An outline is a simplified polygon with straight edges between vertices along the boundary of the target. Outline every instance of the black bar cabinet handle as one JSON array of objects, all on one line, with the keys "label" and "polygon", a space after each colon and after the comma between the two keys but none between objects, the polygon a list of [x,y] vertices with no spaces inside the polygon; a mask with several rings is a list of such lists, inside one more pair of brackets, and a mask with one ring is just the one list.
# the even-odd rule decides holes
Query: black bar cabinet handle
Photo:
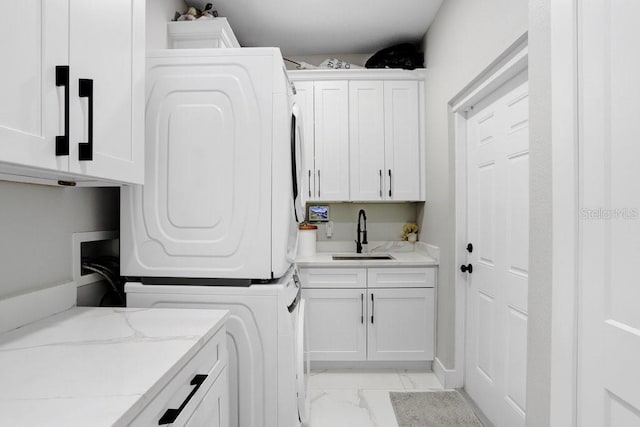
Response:
[{"label": "black bar cabinet handle", "polygon": [[93,80],[89,79],[79,79],[79,97],[84,97],[88,98],[88,142],[79,142],[79,161],[89,161],[93,160],[93,87]]},{"label": "black bar cabinet handle", "polygon": [[56,141],[55,152],[56,156],[69,156],[69,125],[70,121],[69,114],[69,66],[56,66],[56,87],[64,86],[65,90],[64,101],[64,135],[60,136],[56,136]]},{"label": "black bar cabinet handle", "polygon": [[371,314],[371,324],[374,324],[374,295],[372,292],[371,297],[371,305],[372,309]]},{"label": "black bar cabinet handle", "polygon": [[388,170],[389,180],[389,191],[388,193],[389,197],[392,197],[392,173],[391,169]]},{"label": "black bar cabinet handle", "polygon": [[183,402],[178,409],[167,409],[158,422],[158,425],[165,425],[173,423],[178,417],[183,410],[191,399],[195,394],[204,382],[208,375],[200,374],[194,376],[189,385],[195,386],[187,397]]},{"label": "black bar cabinet handle", "polygon": [[311,170],[308,170],[308,193],[309,199],[311,196]]},{"label": "black bar cabinet handle", "polygon": [[321,194],[320,185],[321,180],[320,177],[320,170],[317,171],[318,179],[318,196],[319,198]]},{"label": "black bar cabinet handle", "polygon": [[380,168],[379,173],[379,193],[381,200],[383,196],[383,191],[382,186],[383,188],[382,181],[382,171]]},{"label": "black bar cabinet handle", "polygon": [[361,293],[361,324],[364,324],[364,295],[365,294]]}]

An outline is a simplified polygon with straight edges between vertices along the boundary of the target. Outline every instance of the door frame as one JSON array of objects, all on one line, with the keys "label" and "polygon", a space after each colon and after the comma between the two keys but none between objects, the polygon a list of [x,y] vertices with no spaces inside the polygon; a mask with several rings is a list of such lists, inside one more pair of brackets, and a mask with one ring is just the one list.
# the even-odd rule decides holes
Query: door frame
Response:
[{"label": "door frame", "polygon": [[[549,93],[533,94],[534,101],[545,105],[533,105],[529,112],[539,116],[530,126],[531,135],[536,139],[545,130],[551,147],[531,150],[534,156],[546,155],[550,157],[535,160],[547,170],[531,170],[538,175],[536,182],[546,184],[547,198],[539,202],[552,204],[546,213],[550,218],[552,228],[564,232],[555,234],[549,229],[547,240],[530,245],[530,256],[543,249],[550,251],[551,265],[537,267],[537,271],[546,273],[542,279],[550,280],[547,301],[530,300],[529,305],[535,311],[546,305],[545,323],[532,343],[531,333],[528,337],[528,361],[534,356],[545,359],[548,378],[535,385],[531,380],[536,374],[527,369],[527,394],[544,393],[549,395],[548,408],[538,407],[535,411],[549,415],[548,426],[576,426],[577,420],[578,317],[579,307],[579,180],[578,63],[578,21],[576,0],[561,0],[550,5],[551,17],[545,17],[554,33],[553,43],[548,39],[538,41],[545,46],[534,46],[534,72],[540,73],[544,70],[549,81],[536,84],[535,88],[552,86],[563,90],[549,89]],[[526,32],[489,66],[449,101],[449,120],[452,137],[451,144],[455,170],[455,266],[465,263],[467,238],[466,197],[466,131],[465,108],[484,96],[491,83],[501,84],[528,66],[528,36]],[[455,370],[445,371],[446,386],[464,387],[467,282],[464,274],[457,273],[455,279]],[[541,30],[536,26],[536,36],[541,37]],[[545,35],[549,38],[549,29],[544,29]],[[540,122],[553,119],[551,124]],[[529,77],[541,78],[538,74]]]},{"label": "door frame", "polygon": [[439,378],[445,387],[463,388],[465,381],[466,325],[467,296],[468,291],[467,274],[459,271],[457,266],[467,263],[467,255],[466,248],[468,241],[467,200],[467,120],[466,115],[473,105],[493,92],[509,80],[528,68],[528,34],[524,33],[512,44],[490,65],[467,84],[449,103],[449,121],[452,137],[455,177],[455,259],[455,355],[455,370],[445,372],[444,378]]}]

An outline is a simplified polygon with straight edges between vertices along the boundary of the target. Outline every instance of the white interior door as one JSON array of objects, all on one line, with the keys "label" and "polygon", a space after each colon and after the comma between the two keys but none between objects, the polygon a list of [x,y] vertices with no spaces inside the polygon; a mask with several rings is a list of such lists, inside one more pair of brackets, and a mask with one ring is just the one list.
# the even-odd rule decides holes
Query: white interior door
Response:
[{"label": "white interior door", "polygon": [[580,131],[579,135],[581,159],[580,178],[581,262],[580,266],[578,360],[578,426],[595,426],[627,427],[640,425],[640,317],[640,288],[638,284],[637,267],[640,256],[640,171],[637,164],[640,153],[640,122],[636,116],[635,104],[640,97],[640,55],[637,48],[640,32],[637,19],[640,14],[640,3],[636,0],[584,0],[579,3],[579,24],[582,37],[580,47]]},{"label": "white interior door", "polygon": [[465,389],[495,426],[525,426],[525,418],[528,267],[529,200],[528,83],[524,71],[478,103],[468,115],[467,141],[468,215],[468,237],[474,248],[467,258],[474,268],[468,278]]}]

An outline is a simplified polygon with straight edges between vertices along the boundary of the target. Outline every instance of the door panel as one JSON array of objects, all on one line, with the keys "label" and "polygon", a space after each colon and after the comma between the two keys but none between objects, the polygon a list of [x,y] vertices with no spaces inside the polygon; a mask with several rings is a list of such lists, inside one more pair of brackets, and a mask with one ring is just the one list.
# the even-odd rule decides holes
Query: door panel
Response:
[{"label": "door panel", "polygon": [[[143,165],[144,147],[139,141],[144,137],[142,129],[144,105],[144,0],[106,0],[90,2],[79,0],[70,0],[70,50],[72,102],[71,109],[74,119],[71,135],[70,171],[91,176],[137,183],[143,183],[144,169]],[[78,79],[93,79],[93,161],[79,161],[79,142],[88,142],[89,100],[78,96]]]},{"label": "door panel", "polygon": [[370,289],[367,293],[367,301],[369,306],[368,317],[368,360],[433,360],[434,320],[434,288],[425,288],[405,289],[395,288],[393,289]]},{"label": "door panel", "polygon": [[424,155],[420,149],[420,127],[418,85],[418,81],[384,81],[384,94],[385,150],[386,170],[383,175],[386,187],[385,198],[393,200],[402,200],[407,201],[420,200],[420,157]]},{"label": "door panel", "polygon": [[302,168],[300,172],[302,177],[302,186],[300,190],[302,197],[303,205],[308,200],[315,200],[316,196],[315,185],[315,177],[316,177],[314,156],[315,158],[314,113],[314,85],[312,81],[295,82],[296,92],[295,100],[300,109],[303,118],[302,123]]},{"label": "door panel", "polygon": [[366,289],[303,289],[302,294],[307,303],[307,316],[309,340],[309,358],[313,361],[331,361],[366,360],[366,320],[367,316],[365,299],[366,295]]},{"label": "door panel", "polygon": [[10,65],[3,66],[0,91],[0,150],[2,161],[10,163],[64,171],[68,170],[68,156],[55,156],[56,136],[65,134],[64,118],[65,112],[64,104],[65,94],[64,88],[56,86],[56,66],[69,66],[68,43],[68,0],[27,0],[19,3],[20,15],[18,19],[6,14],[0,26],[0,50]]},{"label": "door panel", "polygon": [[635,104],[640,94],[640,58],[634,46],[640,35],[636,17],[640,14],[640,3],[629,0],[615,1],[579,1],[579,29],[583,36],[579,46],[579,99],[580,125],[579,134],[581,159],[580,176],[580,226],[581,240],[578,351],[578,424],[585,427],[605,425],[615,427],[640,425],[640,395],[637,390],[640,379],[640,313],[637,307],[640,296],[640,288],[637,284],[637,261],[640,256],[640,171],[636,163],[640,153],[640,123],[635,116]]},{"label": "door panel", "polygon": [[528,94],[527,75],[524,71],[476,105],[468,116],[467,148],[468,206],[469,241],[473,243],[474,251],[467,257],[473,266],[473,273],[468,275],[467,338],[465,381],[466,390],[487,416],[497,426],[525,426],[528,265],[529,219],[528,112]]},{"label": "door panel", "polygon": [[316,192],[317,200],[336,201],[349,201],[349,139],[348,116],[348,83],[344,81],[323,81],[314,83],[315,140]]},{"label": "door panel", "polygon": [[384,199],[384,183],[386,178],[385,163],[384,100],[383,81],[350,81],[349,86],[349,136],[350,158],[350,199],[357,201],[375,201]]}]

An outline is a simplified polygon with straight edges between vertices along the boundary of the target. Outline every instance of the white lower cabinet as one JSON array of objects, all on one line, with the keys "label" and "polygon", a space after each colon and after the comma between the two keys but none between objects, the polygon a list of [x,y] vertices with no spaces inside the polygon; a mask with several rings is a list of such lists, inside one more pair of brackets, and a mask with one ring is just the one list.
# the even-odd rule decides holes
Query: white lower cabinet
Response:
[{"label": "white lower cabinet", "polygon": [[[311,361],[411,361],[434,360],[435,304],[435,268],[344,268],[310,268],[300,270],[303,287],[303,296],[307,302],[308,317],[309,355]],[[346,281],[345,277],[354,278]]]},{"label": "white lower cabinet", "polygon": [[194,411],[186,422],[184,426],[193,427],[200,427],[204,426],[213,427],[227,427],[229,424],[229,412],[227,408],[229,404],[228,399],[228,383],[227,370],[223,369],[213,385],[209,389],[194,410]]},{"label": "white lower cabinet", "polygon": [[309,352],[310,360],[332,361],[337,360],[366,360],[366,309],[365,305],[366,289],[303,289],[302,294],[307,304],[307,331],[309,338]]},{"label": "white lower cabinet", "polygon": [[167,385],[156,394],[146,406],[129,425],[134,426],[168,425],[173,426],[198,426],[229,427],[229,390],[227,372],[228,356],[226,342],[226,327],[222,327],[203,347],[172,379]]},{"label": "white lower cabinet", "polygon": [[369,320],[367,336],[367,359],[379,361],[408,360],[433,360],[434,351],[434,288],[382,288],[368,290]]}]

